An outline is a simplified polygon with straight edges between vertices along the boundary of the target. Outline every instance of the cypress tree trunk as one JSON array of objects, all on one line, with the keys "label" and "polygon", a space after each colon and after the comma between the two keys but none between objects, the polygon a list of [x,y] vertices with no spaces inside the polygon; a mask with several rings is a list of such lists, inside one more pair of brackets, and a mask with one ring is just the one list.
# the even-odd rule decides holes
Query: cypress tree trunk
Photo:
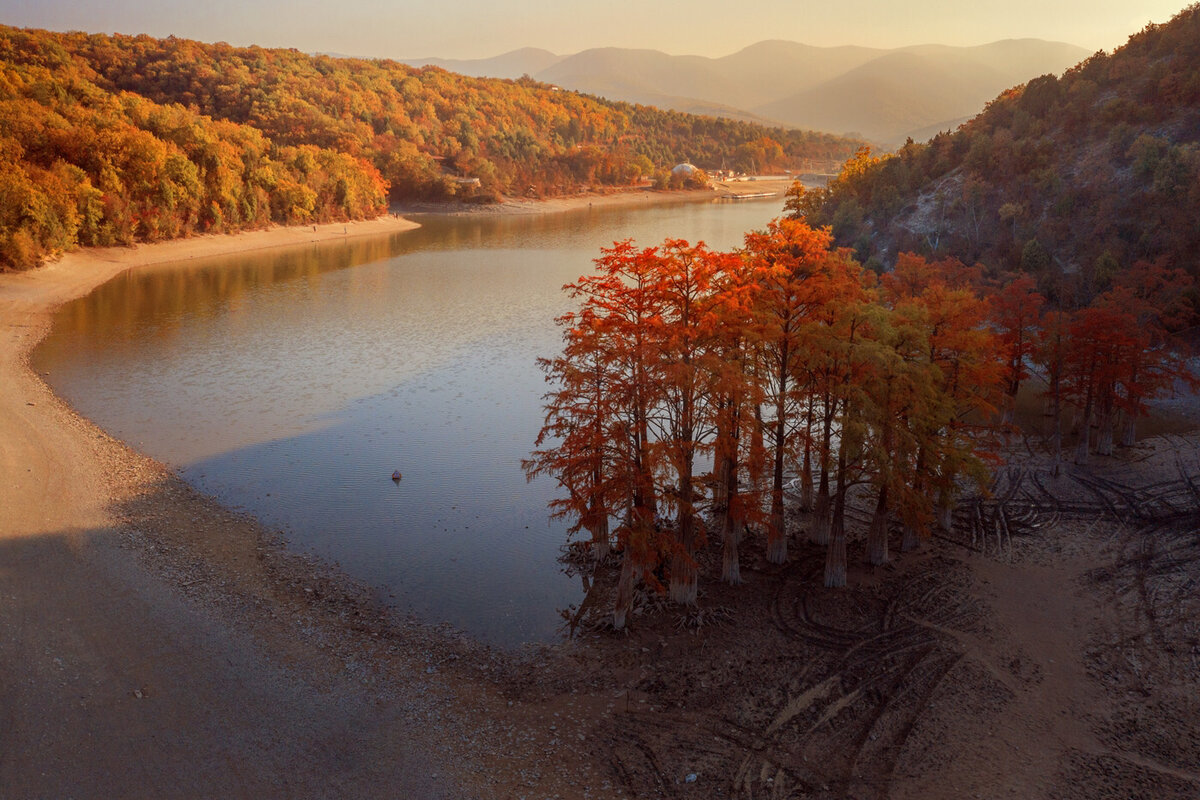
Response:
[{"label": "cypress tree trunk", "polygon": [[759,492],[764,488],[763,473],[765,466],[765,425],[762,415],[762,407],[758,404],[754,404],[754,424],[751,430],[748,465],[750,481],[754,491]]},{"label": "cypress tree trunk", "polygon": [[936,510],[938,523],[944,532],[951,533],[953,526],[954,496],[954,491],[952,487],[944,487],[939,491]]},{"label": "cypress tree trunk", "polygon": [[846,586],[846,540],[843,520],[835,514],[831,527],[831,535],[827,555],[824,577],[825,586],[829,588],[841,588]]},{"label": "cypress tree trunk", "polygon": [[802,467],[800,477],[800,510],[806,512],[812,511],[814,498],[813,473],[811,459],[811,446],[806,444],[804,449]]},{"label": "cypress tree trunk", "polygon": [[1006,403],[1002,415],[1001,422],[1006,425],[1012,425],[1015,420],[1015,415],[1017,399],[1017,389],[1011,387],[1006,396]]},{"label": "cypress tree trunk", "polygon": [[611,545],[609,531],[608,517],[605,515],[596,520],[594,524],[595,526],[592,530],[593,552],[594,557],[597,562],[602,562],[606,560],[611,552]]},{"label": "cypress tree trunk", "polygon": [[846,585],[847,560],[846,553],[846,540],[844,520],[846,487],[845,482],[845,446],[844,439],[839,448],[837,476],[837,486],[834,499],[832,518],[830,528],[830,537],[825,568],[825,586],[831,588],[840,588]]},{"label": "cypress tree trunk", "polygon": [[1082,414],[1082,422],[1079,439],[1076,451],[1075,464],[1082,465],[1087,463],[1090,446],[1090,430],[1093,412],[1093,388],[1089,385]]},{"label": "cypress tree trunk", "polygon": [[812,431],[815,403],[815,397],[810,396],[806,418],[806,430],[801,474],[800,479],[800,510],[807,513],[813,509],[814,494],[812,460]]},{"label": "cypress tree trunk", "polygon": [[723,551],[722,580],[731,585],[739,585],[743,582],[740,573],[740,564],[739,547],[744,527],[740,514],[732,511],[726,519],[726,526],[722,533],[723,537]]},{"label": "cypress tree trunk", "polygon": [[1136,417],[1131,413],[1125,413],[1123,420],[1121,439],[1121,445],[1125,447],[1132,447],[1136,442]]},{"label": "cypress tree trunk", "polygon": [[[696,519],[690,510],[681,511],[679,522],[679,540],[672,558],[669,594],[673,601],[681,604],[692,605],[696,603],[698,587],[698,570],[694,559],[695,547]],[[690,492],[690,481],[688,488]]]},{"label": "cypress tree trunk", "polygon": [[1111,456],[1113,451],[1114,429],[1114,422],[1111,398],[1106,396],[1101,402],[1098,417],[1098,427],[1096,451],[1099,456]]},{"label": "cypress tree trunk", "polygon": [[768,537],[766,553],[767,562],[775,564],[784,564],[787,560],[788,549],[782,514],[777,516],[773,512],[771,523],[768,528]]},{"label": "cypress tree trunk", "polygon": [[1052,405],[1053,426],[1050,441],[1053,460],[1051,470],[1052,476],[1056,477],[1060,475],[1062,459],[1062,416],[1060,386],[1058,373],[1056,371],[1052,377],[1050,401]]},{"label": "cypress tree trunk", "polygon": [[[1132,389],[1127,387],[1126,392],[1127,410],[1122,411],[1120,417],[1120,435],[1119,444],[1124,447],[1132,447],[1136,442],[1136,417],[1133,410],[1137,405]],[[1137,385],[1138,377],[1138,369],[1134,367],[1129,386]]]},{"label": "cypress tree trunk", "polygon": [[810,530],[810,540],[815,544],[823,546],[829,544],[831,523],[831,500],[830,496],[828,471],[822,468],[814,507],[812,523]]},{"label": "cypress tree trunk", "polygon": [[1088,408],[1084,416],[1079,435],[1079,440],[1076,449],[1074,463],[1078,465],[1083,465],[1087,463],[1090,446],[1090,427],[1091,417],[1090,408]]},{"label": "cypress tree trunk", "polygon": [[[781,564],[787,561],[787,538],[783,486],[785,432],[785,402],[782,390],[776,405],[776,418],[774,422],[774,461],[772,478],[771,509],[767,535],[766,559],[770,563]],[[786,387],[786,375],[781,380],[781,387]]]},{"label": "cypress tree trunk", "polygon": [[877,566],[889,562],[888,541],[888,488],[885,483],[879,490],[876,506],[869,529],[867,545],[869,563]]},{"label": "cypress tree trunk", "polygon": [[[919,549],[921,544],[921,532],[915,525],[906,520],[902,527],[903,532],[901,546],[901,552],[912,552]],[[918,450],[915,466],[915,474],[913,488],[915,493],[919,496],[924,496],[924,476],[926,452],[922,444]]]},{"label": "cypress tree trunk", "polygon": [[589,504],[585,526],[591,535],[591,553],[594,560],[598,562],[602,562],[607,559],[611,551],[611,546],[609,532],[609,522],[607,510],[592,499]]},{"label": "cypress tree trunk", "polygon": [[627,545],[623,554],[621,570],[614,603],[613,624],[614,629],[619,631],[625,628],[627,617],[632,605],[636,583],[640,575],[640,571],[634,565],[634,558],[631,547]]},{"label": "cypress tree trunk", "polygon": [[817,545],[824,546],[830,543],[831,511],[828,465],[830,445],[832,437],[832,420],[833,408],[827,396],[823,401],[823,414],[822,437],[819,451],[820,455],[820,471],[818,491],[814,506],[812,525],[810,529],[810,540]]},{"label": "cypress tree trunk", "polygon": [[732,458],[727,457],[722,464],[723,483],[726,487],[725,506],[722,516],[722,580],[732,585],[741,585],[739,547],[744,527],[744,517],[736,466]]}]

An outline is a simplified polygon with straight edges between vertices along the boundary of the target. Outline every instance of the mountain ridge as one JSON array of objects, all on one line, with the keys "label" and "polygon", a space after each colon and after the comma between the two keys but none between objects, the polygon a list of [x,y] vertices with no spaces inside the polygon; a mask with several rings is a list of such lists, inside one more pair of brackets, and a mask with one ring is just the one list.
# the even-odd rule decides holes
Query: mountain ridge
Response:
[{"label": "mountain ridge", "polygon": [[[708,114],[844,133],[854,132],[890,149],[912,134],[972,116],[985,102],[1007,88],[1048,72],[1057,74],[1091,54],[1086,49],[1062,42],[1028,38],[999,40],[972,46],[921,44],[889,49],[847,45],[825,47],[784,40],[762,40],[725,56],[673,55],[657,50],[611,47],[591,48],[566,56],[526,47],[486,59],[400,59],[410,66],[435,66],[468,75],[515,79],[526,75],[538,81],[614,100],[652,105],[678,111]],[[881,112],[880,100],[896,96]],[[845,79],[860,70],[855,81]],[[896,70],[897,60],[908,67]]]}]

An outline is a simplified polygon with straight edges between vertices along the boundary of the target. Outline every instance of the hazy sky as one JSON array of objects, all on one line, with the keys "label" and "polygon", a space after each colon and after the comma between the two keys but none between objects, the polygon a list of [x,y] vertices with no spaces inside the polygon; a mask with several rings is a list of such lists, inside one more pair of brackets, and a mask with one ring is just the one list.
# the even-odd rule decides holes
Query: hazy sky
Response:
[{"label": "hazy sky", "polygon": [[1164,22],[1183,7],[1188,0],[1013,0],[979,3],[968,0],[818,0],[385,0],[0,0],[0,23],[24,27],[166,35],[240,45],[255,44],[369,56],[408,58],[431,56],[470,58],[490,56],[528,45],[566,54],[601,46],[653,48],[676,54],[725,55],[763,39],[784,39],[818,45],[852,44],[885,47],[934,42],[957,45],[979,44],[1005,38],[1032,37],[1069,42],[1090,49],[1113,49],[1149,21]]}]

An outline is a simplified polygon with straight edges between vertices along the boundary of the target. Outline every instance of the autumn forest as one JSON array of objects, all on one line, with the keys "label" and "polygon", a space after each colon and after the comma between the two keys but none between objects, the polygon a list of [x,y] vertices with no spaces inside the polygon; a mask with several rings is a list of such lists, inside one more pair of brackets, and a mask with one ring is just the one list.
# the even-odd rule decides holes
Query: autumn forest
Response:
[{"label": "autumn forest", "polygon": [[182,39],[54,33],[2,27],[0,31],[0,199],[0,269],[24,268],[69,248],[158,241],[200,232],[224,232],[261,227],[271,222],[297,224],[378,217],[391,197],[493,201],[503,194],[540,197],[592,187],[628,187],[646,178],[669,186],[671,166],[686,160],[738,169],[773,170],[842,161],[860,144],[842,137],[676,113],[602,100],[527,80],[509,81],[469,78],[436,68],[414,69],[398,63],[312,56],[295,51],[210,45]]}]

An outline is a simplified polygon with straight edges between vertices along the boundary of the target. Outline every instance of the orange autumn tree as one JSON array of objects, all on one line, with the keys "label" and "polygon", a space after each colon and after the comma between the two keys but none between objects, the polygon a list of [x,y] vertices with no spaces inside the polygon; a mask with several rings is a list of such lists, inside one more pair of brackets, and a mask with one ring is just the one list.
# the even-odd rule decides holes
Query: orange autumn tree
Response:
[{"label": "orange autumn tree", "polygon": [[929,363],[934,367],[935,387],[942,395],[948,414],[941,426],[930,425],[929,432],[933,446],[938,518],[943,529],[948,530],[960,479],[967,479],[981,487],[986,483],[987,471],[980,455],[987,456],[995,413],[999,404],[1002,363],[995,357],[1000,350],[995,334],[985,326],[987,307],[983,300],[968,289],[948,290],[935,284],[917,300],[928,314]]},{"label": "orange autumn tree", "polygon": [[1061,472],[1063,440],[1062,421],[1063,406],[1066,401],[1064,381],[1072,320],[1071,314],[1063,311],[1051,311],[1044,316],[1039,330],[1033,354],[1034,361],[1043,374],[1046,384],[1043,394],[1047,402],[1047,412],[1051,418],[1050,445],[1052,463],[1051,474],[1057,477]]},{"label": "orange autumn tree", "polygon": [[773,563],[783,563],[788,558],[784,508],[784,479],[790,445],[794,445],[793,427],[797,409],[797,379],[802,373],[810,338],[815,330],[817,314],[824,309],[837,285],[832,273],[842,256],[831,252],[832,234],[826,229],[814,229],[799,220],[773,221],[765,231],[747,233],[742,254],[755,271],[755,319],[759,327],[759,372],[765,404],[771,413],[769,418],[772,465],[770,495],[770,515],[767,527],[767,560]]},{"label": "orange autumn tree", "polygon": [[756,290],[755,269],[748,259],[735,257],[726,260],[717,277],[711,311],[719,333],[713,340],[711,364],[712,395],[709,405],[710,424],[714,431],[712,489],[713,522],[722,540],[722,580],[733,585],[742,583],[739,546],[747,526],[765,524],[760,500],[752,476],[762,472],[765,450],[753,444],[761,441],[759,422],[755,414],[763,399],[755,358],[759,345],[760,327],[754,320]]},{"label": "orange autumn tree", "polygon": [[1045,298],[1035,290],[1036,284],[1033,278],[1023,274],[1007,284],[991,298],[990,319],[998,334],[1006,364],[1004,386],[1007,399],[1003,411],[1003,422],[1010,424],[1014,422],[1016,401],[1021,384],[1029,376],[1027,364],[1034,352]]},{"label": "orange autumn tree", "polygon": [[1061,462],[1062,444],[1061,417],[1064,405],[1075,408],[1078,434],[1074,462],[1085,464],[1094,445],[1097,455],[1111,455],[1119,429],[1121,443],[1128,446],[1134,442],[1137,418],[1147,413],[1149,400],[1173,390],[1177,383],[1194,387],[1200,382],[1188,366],[1189,347],[1176,335],[1195,314],[1189,303],[1196,282],[1182,270],[1170,268],[1162,262],[1140,262],[1115,276],[1112,288],[1095,298],[1090,306],[1072,312],[1058,311],[1048,314],[1043,321],[1034,355],[1047,384],[1046,393],[1052,424],[1050,441],[1056,475]]},{"label": "orange autumn tree", "polygon": [[[1125,310],[1132,316],[1143,340],[1143,346],[1131,355],[1119,380],[1117,404],[1122,419],[1120,443],[1129,447],[1135,442],[1137,418],[1148,414],[1147,401],[1171,390],[1177,381],[1195,389],[1199,378],[1189,369],[1187,360],[1190,350],[1175,334],[1188,324],[1189,317],[1196,312],[1190,307],[1190,299],[1196,287],[1196,280],[1182,269],[1168,267],[1162,259],[1154,262],[1141,261],[1115,278],[1113,288],[1097,299],[1097,304]],[[1102,435],[1111,443],[1112,433],[1102,431]]]},{"label": "orange autumn tree", "polygon": [[585,530],[590,534],[591,555],[600,563],[608,557],[611,544],[609,521],[622,501],[614,475],[620,453],[612,448],[611,429],[618,411],[611,405],[610,378],[607,345],[598,318],[588,310],[561,316],[558,321],[564,328],[564,352],[555,359],[540,359],[539,364],[549,379],[557,382],[557,388],[546,396],[546,421],[536,441],[538,448],[553,440],[556,446],[533,451],[532,458],[521,462],[529,478],[545,474],[554,476],[567,495],[550,502],[553,516],[576,519],[569,532]]},{"label": "orange autumn tree", "polygon": [[[821,478],[816,507],[827,509],[829,529],[824,580],[827,587],[843,587],[846,583],[846,531],[845,520],[848,489],[861,478],[866,434],[863,412],[867,399],[867,375],[871,370],[870,341],[877,331],[881,309],[871,301],[861,280],[862,274],[855,262],[848,260],[836,283],[844,289],[823,307],[817,332],[813,358],[817,377],[816,388],[821,394],[825,424],[821,445]],[[830,464],[830,430],[836,425],[837,451],[835,463]],[[830,472],[832,467],[833,493],[829,496]],[[816,524],[823,522],[819,515]]]},{"label": "orange autumn tree", "polygon": [[1079,412],[1079,433],[1074,461],[1077,465],[1086,463],[1090,449],[1092,421],[1097,421],[1100,430],[1108,433],[1108,451],[1111,450],[1111,426],[1116,407],[1118,384],[1128,362],[1147,345],[1148,339],[1138,327],[1134,316],[1129,310],[1109,305],[1093,305],[1076,313],[1071,322],[1063,372],[1063,395]]},{"label": "orange autumn tree", "polygon": [[934,429],[948,417],[944,404],[944,395],[937,390],[936,370],[927,358],[928,344],[924,315],[913,304],[891,310],[877,322],[870,350],[871,368],[864,375],[865,386],[864,421],[866,428],[866,458],[876,501],[867,534],[867,562],[876,566],[889,562],[889,520],[894,515],[899,516],[907,532],[921,530],[929,523],[932,508],[919,477],[914,478],[918,457],[924,444],[922,434]]},{"label": "orange autumn tree", "polygon": [[998,337],[986,325],[988,306],[973,287],[978,285],[978,269],[965,267],[954,258],[932,263],[914,254],[901,254],[894,272],[882,277],[886,300],[920,327],[926,346],[925,361],[937,400],[926,405],[927,414],[912,419],[917,445],[912,471],[915,491],[909,496],[914,505],[905,511],[903,550],[913,549],[928,532],[926,503],[932,498],[941,527],[948,529],[960,478],[983,484],[987,473],[980,455],[991,434],[991,422],[998,404],[1003,367],[997,355],[1000,351]]},{"label": "orange autumn tree", "polygon": [[654,266],[653,289],[658,311],[647,332],[654,343],[661,381],[659,406],[651,420],[657,430],[657,449],[674,479],[674,486],[664,494],[665,505],[674,510],[675,539],[670,567],[669,592],[673,601],[695,605],[697,590],[696,546],[703,540],[703,526],[696,513],[695,461],[699,453],[708,450],[707,437],[713,379],[718,370],[716,343],[722,318],[714,304],[713,286],[715,278],[733,257],[712,252],[701,243],[693,246],[682,240],[668,240],[655,251],[645,255]]},{"label": "orange autumn tree", "polygon": [[[597,261],[597,272],[564,287],[572,297],[581,301],[581,310],[560,317],[565,343],[563,357],[547,363],[547,380],[558,387],[548,395],[547,420],[538,443],[557,438],[550,447],[535,452],[526,465],[527,475],[552,474],[568,489],[568,497],[555,508],[576,518],[603,513],[617,519],[616,539],[623,558],[614,606],[613,626],[623,629],[637,583],[644,578],[654,581],[654,571],[672,548],[657,524],[658,502],[655,479],[659,458],[651,433],[651,418],[661,399],[662,376],[652,330],[661,324],[657,255],[653,249],[638,250],[627,240],[604,250]],[[586,494],[572,501],[569,484],[581,470],[596,466],[603,472],[592,491],[604,506],[593,508]],[[575,418],[602,437],[602,458],[594,452],[597,442],[588,434],[572,435]],[[577,414],[575,393],[599,392],[595,402]]]}]

